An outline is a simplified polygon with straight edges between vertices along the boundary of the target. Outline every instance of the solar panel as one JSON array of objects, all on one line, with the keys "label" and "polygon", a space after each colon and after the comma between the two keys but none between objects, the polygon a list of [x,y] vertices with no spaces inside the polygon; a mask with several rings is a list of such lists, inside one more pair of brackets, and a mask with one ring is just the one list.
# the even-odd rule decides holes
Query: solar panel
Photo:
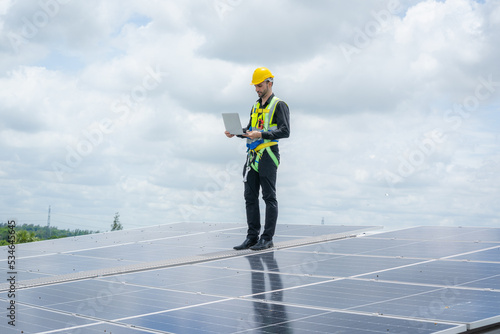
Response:
[{"label": "solar panel", "polygon": [[450,286],[463,286],[474,287],[482,289],[485,288],[483,281],[496,278],[498,282],[490,283],[487,287],[500,291],[500,263],[491,263],[464,261],[452,261],[440,260],[438,261],[425,262],[417,265],[405,267],[384,272],[362,276],[363,277],[380,280],[432,285],[449,287]]},{"label": "solar panel", "polygon": [[460,326],[448,324],[439,324],[428,322],[421,322],[351,313],[331,312],[308,308],[284,305],[276,303],[262,302],[257,299],[253,301],[230,300],[214,304],[162,313],[128,320],[125,322],[137,326],[162,330],[175,333],[240,333],[257,331],[264,333],[405,333],[411,333],[418,329],[423,329],[420,333],[432,333],[439,331],[459,330]]},{"label": "solar panel", "polygon": [[[375,227],[351,226],[331,226],[279,225],[274,249],[262,252],[232,250],[245,236],[246,228],[235,224],[180,223],[174,224],[18,245],[18,261],[15,328],[4,319],[0,324],[1,333],[182,333],[243,333],[248,332],[281,333],[459,333],[500,322],[500,229],[468,227],[420,227],[382,233],[364,234]],[[0,307],[6,311],[12,300],[7,297],[8,282],[0,285]],[[7,272],[7,247],[1,247],[0,252],[4,257],[0,265]]]},{"label": "solar panel", "polygon": [[495,247],[495,248],[479,251],[472,253],[458,255],[453,257],[453,259],[460,260],[472,261],[495,262],[499,263],[500,261],[500,247]]}]

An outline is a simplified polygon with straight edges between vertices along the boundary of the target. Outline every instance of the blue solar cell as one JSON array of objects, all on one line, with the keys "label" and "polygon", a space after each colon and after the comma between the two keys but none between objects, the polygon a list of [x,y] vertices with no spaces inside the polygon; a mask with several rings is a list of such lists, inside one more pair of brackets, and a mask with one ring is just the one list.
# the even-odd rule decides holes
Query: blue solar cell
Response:
[{"label": "blue solar cell", "polygon": [[500,321],[499,311],[500,309],[500,296],[499,292],[491,291],[473,290],[453,288],[438,288],[425,293],[415,294],[409,294],[401,298],[383,301],[379,303],[363,305],[353,308],[355,310],[370,312],[376,312],[381,314],[426,319],[435,319],[442,321],[469,323],[491,318]]},{"label": "blue solar cell", "polygon": [[361,255],[379,250],[385,250],[389,253],[392,248],[400,246],[405,246],[418,241],[407,240],[385,239],[370,237],[362,237],[358,238],[351,238],[335,240],[335,241],[321,243],[310,245],[295,247],[289,251],[309,252],[318,253],[343,254]]},{"label": "blue solar cell", "polygon": [[500,238],[500,232],[498,228],[459,227],[441,226],[425,226],[423,227],[417,227],[377,234],[373,237],[388,239],[392,238],[414,240],[435,240],[440,239],[444,240],[467,241],[499,242]]},{"label": "blue solar cell", "polygon": [[221,298],[208,296],[199,294],[136,286],[122,284],[118,282],[100,281],[94,279],[39,287],[35,289],[28,289],[19,294],[18,302],[22,303],[47,307],[55,310],[69,312],[91,317],[98,317],[102,319],[110,320],[137,315],[190,306],[220,300]]},{"label": "blue solar cell", "polygon": [[[373,333],[458,333],[465,331],[466,327],[465,325],[439,323],[426,321],[418,321],[414,319],[398,319],[385,317],[377,315],[367,315],[342,313],[338,312],[332,312],[330,313],[325,313],[295,322],[290,323],[295,332],[300,333],[350,333],[364,334]],[[264,329],[263,333],[281,333],[281,327],[278,325]]]},{"label": "blue solar cell", "polygon": [[470,241],[434,240],[389,239],[373,237],[364,237],[362,238],[353,238],[337,240],[319,244],[303,246],[294,248],[293,251],[298,251],[320,253],[342,254],[365,255],[372,255],[396,257],[403,257],[427,259],[434,259],[462,254],[466,253],[465,258],[470,254],[473,258],[473,252],[477,252],[494,247],[498,248],[497,252],[491,252],[492,261],[495,257],[500,262],[500,246],[496,243],[492,242],[488,243],[484,242]]},{"label": "blue solar cell", "polygon": [[[252,272],[248,270],[236,270],[220,268],[208,267],[201,265],[190,265],[151,271],[127,274],[104,279],[123,282],[143,286],[163,288],[179,291],[198,293],[228,297],[238,297],[252,294],[254,290],[254,286],[260,284],[265,287],[266,281],[271,283],[279,281],[279,288],[288,288],[305,284],[311,284],[327,280],[327,278],[304,277],[300,277],[288,275],[280,275],[279,271],[273,269],[272,272]],[[259,263],[263,268],[254,270],[268,270],[264,263]],[[262,260],[257,256],[252,256],[251,258],[260,262]],[[274,288],[272,283],[266,288]]]},{"label": "blue solar cell", "polygon": [[[100,324],[82,326],[72,329],[68,334],[137,334],[154,333],[146,328],[137,328],[130,325],[124,324],[98,323]],[[62,332],[57,332],[57,334],[61,333],[67,334]]]},{"label": "blue solar cell", "polygon": [[[94,269],[100,269],[121,266],[136,263],[131,261],[124,261],[120,259],[116,259],[103,257],[89,257],[75,256],[68,254],[55,254],[48,256],[43,256],[24,258],[20,258],[16,261],[18,271],[27,271],[45,276],[50,275],[59,275],[80,272],[89,270],[89,268]],[[24,280],[29,278],[19,273],[19,278]]]},{"label": "blue solar cell", "polygon": [[500,291],[500,273],[498,273],[494,276],[492,276],[488,278],[482,278],[472,282],[463,284],[462,286],[465,287],[469,287],[482,289],[487,290],[494,290],[498,292]]},{"label": "blue solar cell", "polygon": [[62,329],[89,324],[97,323],[95,320],[81,318],[74,315],[60,312],[23,305],[16,301],[15,318],[14,326],[9,324],[10,319],[7,317],[6,310],[10,305],[10,301],[6,300],[0,300],[0,307],[2,310],[2,318],[0,322],[0,333],[10,333],[14,334],[25,333],[37,333],[52,330]]},{"label": "blue solar cell", "polygon": [[[486,288],[484,280],[489,279],[498,278],[500,274],[500,263],[491,263],[460,261],[438,260],[397,269],[361,276],[364,278],[391,281],[421,284],[429,284],[447,286],[457,286],[466,285],[470,287]],[[490,281],[494,284],[487,287],[495,289],[500,289],[500,278],[497,282]]]},{"label": "blue solar cell", "polygon": [[300,309],[276,304],[256,303],[234,300],[222,302],[209,304],[191,308],[187,308],[126,320],[124,322],[135,325],[175,333],[234,333],[240,331],[249,330],[280,323],[287,323],[290,318],[301,317],[306,317],[317,314],[322,313],[321,311],[309,309]]},{"label": "blue solar cell", "polygon": [[491,249],[460,255],[454,256],[449,259],[461,260],[474,261],[495,262],[500,263],[500,246]]},{"label": "blue solar cell", "polygon": [[[95,249],[71,252],[70,254],[78,259],[113,259],[115,262],[114,266],[124,265],[134,263],[164,260],[168,258],[174,258],[189,254],[190,253],[194,255],[194,251],[192,250],[183,252],[185,245],[185,241],[179,240],[169,240],[169,245],[167,246],[164,244],[152,242],[146,243],[145,242],[133,244],[121,245],[117,245],[113,247],[99,248]],[[176,249],[175,251],[164,252],[169,248]],[[116,261],[125,261],[122,263],[116,263]]]},{"label": "blue solar cell", "polygon": [[324,309],[339,310],[356,310],[375,314],[427,319],[433,319],[443,321],[472,322],[487,318],[498,316],[500,308],[500,296],[498,291],[491,291],[471,290],[456,288],[444,288],[416,285],[344,279],[336,281],[324,283],[287,290],[282,296],[285,303],[299,305],[308,305]]},{"label": "blue solar cell", "polygon": [[[421,262],[423,260],[415,259],[387,258],[380,257],[376,258],[365,256],[347,256],[334,254],[318,253],[293,252],[285,250],[274,251],[275,262],[281,272],[296,275],[307,275],[327,277],[348,277],[365,273],[400,267]],[[211,262],[207,265],[213,266],[244,270],[251,269],[250,263],[244,258],[230,258]]]},{"label": "blue solar cell", "polygon": [[[40,278],[53,276],[54,275],[48,274],[46,274],[38,272],[34,272],[30,270],[28,270],[16,269],[17,275],[16,275],[18,280],[23,280],[40,279]],[[7,265],[3,266],[5,267],[0,267],[0,272],[6,272],[10,271]]]},{"label": "blue solar cell", "polygon": [[313,227],[305,225],[283,224],[278,224],[276,228],[276,237],[285,236],[291,236],[304,238],[305,237],[321,236],[323,235],[343,233],[355,231],[359,230],[360,231],[376,229],[376,226],[340,226],[320,225]]},{"label": "blue solar cell", "polygon": [[437,289],[433,287],[404,284],[398,284],[359,280],[347,279],[339,279],[318,284],[300,287],[293,289],[286,290],[283,294],[283,301],[288,304],[305,305],[331,310],[346,310],[365,305],[372,304],[394,299],[402,298],[409,295],[420,294],[432,291]]},{"label": "blue solar cell", "polygon": [[456,241],[467,241],[486,242],[484,243],[491,242],[500,243],[500,228],[479,228],[475,231],[471,231],[468,233],[463,233],[451,236],[450,238]]},{"label": "blue solar cell", "polygon": [[[400,246],[387,249],[379,249],[365,253],[368,255],[395,256],[428,259],[435,259],[452,256],[459,254],[467,253],[477,251],[497,246],[493,243],[463,242],[455,242],[447,240],[433,240],[429,241],[423,241],[415,242]],[[385,240],[379,240],[383,242]]]},{"label": "blue solar cell", "polygon": [[431,333],[447,330],[451,333],[458,333],[465,330],[465,326],[454,324],[443,324],[405,319],[394,319],[371,315],[350,314],[337,312],[330,312],[295,306],[289,306],[255,300],[251,302],[238,300],[230,300],[216,303],[189,308],[126,320],[124,322],[138,326],[176,333],[233,333],[246,331],[264,333],[347,333],[354,334],[361,333]]}]

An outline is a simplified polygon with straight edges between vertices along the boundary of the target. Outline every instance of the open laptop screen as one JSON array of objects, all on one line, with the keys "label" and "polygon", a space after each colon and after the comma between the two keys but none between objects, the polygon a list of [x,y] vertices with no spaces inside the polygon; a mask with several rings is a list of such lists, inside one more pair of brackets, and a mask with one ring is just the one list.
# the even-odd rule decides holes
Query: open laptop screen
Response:
[{"label": "open laptop screen", "polygon": [[244,135],[239,115],[238,113],[222,113],[222,115],[226,131],[227,131],[231,134],[236,135]]}]

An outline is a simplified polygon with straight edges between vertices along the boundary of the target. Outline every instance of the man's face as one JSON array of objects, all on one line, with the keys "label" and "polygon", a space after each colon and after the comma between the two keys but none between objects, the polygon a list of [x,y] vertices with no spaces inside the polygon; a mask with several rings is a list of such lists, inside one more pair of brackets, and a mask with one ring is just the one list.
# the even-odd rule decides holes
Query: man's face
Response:
[{"label": "man's face", "polygon": [[267,95],[269,91],[271,83],[267,81],[265,81],[256,85],[255,86],[256,91],[259,97],[260,98],[261,98]]}]

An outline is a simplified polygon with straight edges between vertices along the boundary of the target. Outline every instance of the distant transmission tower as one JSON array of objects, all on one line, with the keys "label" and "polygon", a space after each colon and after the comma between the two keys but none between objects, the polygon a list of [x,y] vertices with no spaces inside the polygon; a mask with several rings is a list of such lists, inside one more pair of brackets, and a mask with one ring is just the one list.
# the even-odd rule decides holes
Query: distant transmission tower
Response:
[{"label": "distant transmission tower", "polygon": [[50,221],[51,207],[49,204],[48,213],[47,227],[48,229],[49,237],[51,236],[50,223]]}]

